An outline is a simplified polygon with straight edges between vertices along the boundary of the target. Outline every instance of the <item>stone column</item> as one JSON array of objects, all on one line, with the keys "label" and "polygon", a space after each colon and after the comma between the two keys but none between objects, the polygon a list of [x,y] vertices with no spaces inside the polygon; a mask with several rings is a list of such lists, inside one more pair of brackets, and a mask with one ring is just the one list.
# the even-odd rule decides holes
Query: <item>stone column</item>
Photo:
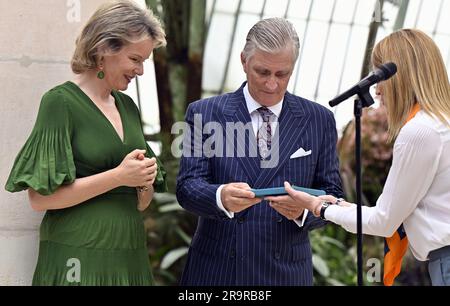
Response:
[{"label": "stone column", "polygon": [[26,191],[12,194],[5,191],[4,186],[15,157],[30,133],[35,121],[41,97],[49,89],[72,78],[70,67],[70,60],[74,47],[76,38],[84,24],[103,0],[33,0],[7,1],[1,0],[0,5],[0,82],[1,86],[0,113],[0,261],[0,285],[30,285],[37,258],[38,246],[38,230],[43,215],[32,210],[29,204]]}]

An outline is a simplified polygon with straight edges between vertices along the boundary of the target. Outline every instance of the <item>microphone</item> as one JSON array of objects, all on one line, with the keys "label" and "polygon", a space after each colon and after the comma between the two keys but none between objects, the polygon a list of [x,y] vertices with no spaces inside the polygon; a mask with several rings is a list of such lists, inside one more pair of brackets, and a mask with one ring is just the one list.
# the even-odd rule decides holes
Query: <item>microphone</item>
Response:
[{"label": "microphone", "polygon": [[371,86],[381,81],[387,80],[397,72],[397,65],[391,62],[389,62],[382,65],[376,69],[369,75],[360,81],[358,83],[348,90],[332,99],[329,103],[330,106],[333,107],[337,105],[351,97],[356,94],[361,94],[366,91],[368,92],[370,87]]}]

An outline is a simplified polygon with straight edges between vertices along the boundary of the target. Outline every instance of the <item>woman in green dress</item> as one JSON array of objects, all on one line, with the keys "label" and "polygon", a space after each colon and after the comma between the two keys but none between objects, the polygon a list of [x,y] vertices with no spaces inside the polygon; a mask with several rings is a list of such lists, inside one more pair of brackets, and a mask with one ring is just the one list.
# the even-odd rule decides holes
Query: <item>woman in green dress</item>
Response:
[{"label": "woman in green dress", "polygon": [[6,189],[11,192],[27,190],[33,209],[46,212],[40,228],[40,242],[38,262],[33,279],[33,285],[152,285],[153,281],[146,244],[146,238],[141,211],[148,207],[154,192],[166,191],[165,171],[144,139],[139,111],[132,99],[119,91],[127,89],[129,82],[137,75],[143,75],[143,62],[148,59],[154,49],[165,44],[165,35],[160,23],[149,10],[141,9],[130,1],[114,1],[99,8],[87,23],[77,41],[71,65],[76,78],[55,87],[43,95],[35,125],[31,134],[16,159],[6,184]]}]

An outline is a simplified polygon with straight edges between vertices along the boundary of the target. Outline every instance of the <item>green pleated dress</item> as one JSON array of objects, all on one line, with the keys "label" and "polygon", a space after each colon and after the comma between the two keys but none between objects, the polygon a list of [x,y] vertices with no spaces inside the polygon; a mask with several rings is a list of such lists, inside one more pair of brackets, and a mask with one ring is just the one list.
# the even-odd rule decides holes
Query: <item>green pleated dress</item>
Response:
[{"label": "green pleated dress", "polygon": [[[43,96],[34,128],[30,136],[16,158],[5,188],[12,193],[31,188],[43,195],[52,194],[60,185],[72,183],[75,179],[89,176],[109,170],[119,165],[127,154],[136,149],[146,149],[147,157],[153,157],[154,153],[147,144],[143,135],[139,112],[131,98],[120,92],[112,91],[122,121],[124,136],[123,142],[110,122],[88,96],[75,83],[67,82],[50,90]],[[110,191],[70,208],[47,211],[41,224],[39,256],[33,279],[33,285],[152,285],[153,281],[146,244],[146,235],[141,213],[137,209],[137,189],[123,186]],[[158,159],[158,174],[154,182],[155,192],[166,192],[165,172]]]}]

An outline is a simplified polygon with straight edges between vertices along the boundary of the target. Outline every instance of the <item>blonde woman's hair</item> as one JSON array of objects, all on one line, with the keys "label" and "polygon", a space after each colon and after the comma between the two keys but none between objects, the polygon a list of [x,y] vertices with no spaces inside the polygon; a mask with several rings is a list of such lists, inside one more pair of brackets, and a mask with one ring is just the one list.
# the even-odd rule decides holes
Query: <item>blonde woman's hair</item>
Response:
[{"label": "blonde woman's hair", "polygon": [[421,31],[414,29],[403,29],[391,34],[379,42],[374,48],[372,55],[372,65],[376,68],[387,62],[394,62],[397,66],[397,74],[382,84],[383,94],[388,116],[389,134],[391,140],[395,138],[406,121],[416,102],[428,114],[450,126],[448,120],[450,116],[450,85],[444,61],[438,48],[431,38]]},{"label": "blonde woman's hair", "polygon": [[96,69],[98,64],[99,56],[102,52],[108,52],[112,54],[119,52],[125,45],[146,38],[151,38],[155,48],[166,45],[165,33],[159,20],[153,14],[151,10],[141,8],[131,1],[125,0],[107,2],[103,5],[94,13],[85,26],[76,41],[76,48],[71,61],[71,68],[74,73],[79,74],[92,69]]}]

